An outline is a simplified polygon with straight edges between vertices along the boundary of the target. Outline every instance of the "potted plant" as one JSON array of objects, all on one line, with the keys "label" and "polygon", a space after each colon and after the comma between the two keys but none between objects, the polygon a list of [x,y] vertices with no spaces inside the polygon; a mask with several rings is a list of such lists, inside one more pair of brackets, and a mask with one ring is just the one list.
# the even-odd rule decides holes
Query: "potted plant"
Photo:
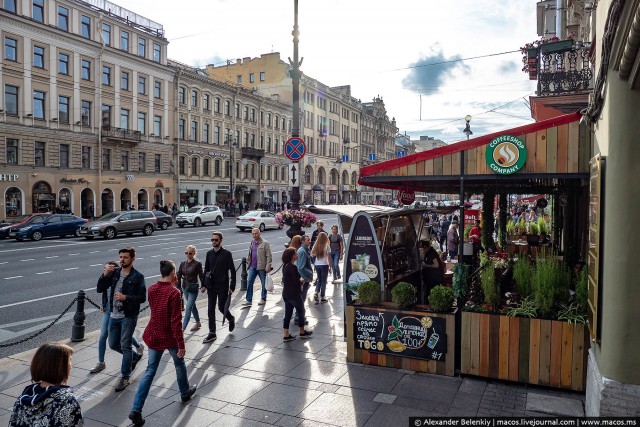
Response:
[{"label": "potted plant", "polygon": [[516,240],[516,226],[513,220],[509,220],[506,225],[506,230],[509,242],[510,241]]},{"label": "potted plant", "polygon": [[430,292],[429,297],[429,303],[434,311],[447,313],[451,311],[453,305],[454,299],[454,293],[453,289],[442,285],[438,285],[433,288]]},{"label": "potted plant", "polygon": [[366,281],[359,284],[357,288],[358,294],[358,301],[363,304],[368,305],[374,305],[379,303],[381,298],[381,288],[380,284],[374,281]]},{"label": "potted plant", "polygon": [[397,304],[400,309],[403,309],[415,304],[417,291],[415,286],[407,282],[400,282],[396,285],[395,285],[391,291],[392,301],[393,303]]},{"label": "potted plant", "polygon": [[[291,226],[298,225],[305,228],[309,227],[316,222],[317,222],[317,218],[314,214],[304,210],[285,210],[278,213],[274,216],[276,221],[279,225],[286,225]],[[299,234],[301,232],[295,233],[291,233],[292,229],[291,227],[287,232],[287,234],[291,239],[295,234]],[[302,231],[301,234],[305,234]]]},{"label": "potted plant", "polygon": [[529,233],[527,236],[527,243],[532,246],[537,246],[539,243],[540,238],[539,233],[539,228],[537,222],[533,221],[529,223]]}]

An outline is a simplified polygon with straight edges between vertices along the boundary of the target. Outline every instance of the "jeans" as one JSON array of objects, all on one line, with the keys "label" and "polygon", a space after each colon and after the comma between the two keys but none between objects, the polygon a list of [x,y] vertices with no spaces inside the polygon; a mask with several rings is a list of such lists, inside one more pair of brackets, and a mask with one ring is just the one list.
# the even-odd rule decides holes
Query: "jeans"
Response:
[{"label": "jeans", "polygon": [[[230,297],[227,289],[207,289],[208,297],[208,306],[209,330],[210,333],[216,333],[216,324],[215,320],[216,308],[216,300],[218,307],[219,311],[224,315],[224,311],[226,300]],[[226,317],[228,321],[235,319],[229,312]]]},{"label": "jeans", "polygon": [[456,250],[449,250],[449,255],[450,259],[454,259],[457,255],[458,251]]},{"label": "jeans", "polygon": [[121,374],[122,378],[127,379],[129,378],[132,370],[133,350],[132,352],[132,338],[137,322],[137,316],[132,317],[127,317],[120,319],[111,318],[109,323],[109,347],[113,350],[123,355],[121,367]]},{"label": "jeans", "polygon": [[[99,340],[98,347],[98,362],[103,364],[106,350],[107,339],[109,335],[110,313],[108,304],[103,313]],[[139,342],[132,336],[132,345],[138,349],[140,345]]]},{"label": "jeans", "polygon": [[182,324],[182,330],[186,329],[191,317],[192,312],[194,319],[197,323],[200,323],[200,319],[198,310],[196,304],[195,304],[198,297],[198,292],[183,292],[186,300],[186,304],[184,316]]},{"label": "jeans", "polygon": [[[304,312],[305,314],[304,306],[304,302],[306,301],[308,293],[309,290],[311,285],[310,282],[304,282],[301,289],[302,310],[302,316],[304,319]],[[299,318],[301,317],[299,313],[297,307],[296,309],[296,317]]]},{"label": "jeans", "polygon": [[[148,356],[148,365],[146,371],[142,376],[137,390],[134,399],[132,407],[132,411],[141,412],[150,389],[153,380],[157,371],[164,350],[154,350],[149,347]],[[172,356],[176,372],[179,389],[182,396],[186,395],[189,390],[189,386],[186,367],[184,358],[177,358],[178,348],[176,347],[167,349],[169,353]]]},{"label": "jeans", "polygon": [[289,329],[289,327],[294,308],[295,307],[298,318],[298,327],[304,327],[304,321],[305,313],[304,304],[301,295],[294,297],[284,298],[285,308],[285,313],[283,323],[283,329]]},{"label": "jeans", "polygon": [[325,296],[326,286],[328,277],[329,265],[316,265],[317,279],[315,292],[320,294],[323,299]]},{"label": "jeans", "polygon": [[266,269],[256,269],[252,267],[248,270],[247,286],[246,299],[248,302],[252,302],[253,292],[253,286],[257,275],[259,277],[262,285],[261,296],[261,300],[266,300],[267,294],[265,285],[266,275]]},{"label": "jeans", "polygon": [[334,280],[338,279],[341,275],[340,274],[340,257],[341,253],[339,252],[332,252],[331,255],[333,274],[333,278]]}]

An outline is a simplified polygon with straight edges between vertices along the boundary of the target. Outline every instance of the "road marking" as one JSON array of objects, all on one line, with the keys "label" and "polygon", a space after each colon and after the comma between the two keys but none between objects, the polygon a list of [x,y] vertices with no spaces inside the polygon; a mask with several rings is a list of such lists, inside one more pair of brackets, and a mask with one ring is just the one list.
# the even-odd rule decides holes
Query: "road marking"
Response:
[{"label": "road marking", "polygon": [[72,253],[68,254],[68,256],[76,256],[80,254],[78,253]]},{"label": "road marking", "polygon": [[70,268],[62,269],[65,271],[67,271],[79,269],[79,267],[74,267]]},{"label": "road marking", "polygon": [[138,257],[137,259],[136,257],[136,261],[144,260],[144,258],[142,258]]},{"label": "road marking", "polygon": [[7,261],[3,262],[0,262],[0,265],[6,264],[9,262]]},{"label": "road marking", "polygon": [[34,273],[38,275],[48,274],[52,273],[52,271],[48,271],[44,272],[42,272]]},{"label": "road marking", "polygon": [[45,259],[57,258],[60,256],[55,255],[57,256],[46,256]]},{"label": "road marking", "polygon": [[13,276],[11,277],[7,277],[3,279],[8,280],[14,279],[21,278],[24,276]]},{"label": "road marking", "polygon": [[168,253],[168,255],[175,255],[178,253]]},{"label": "road marking", "polygon": [[35,261],[35,259],[24,259],[22,260],[19,261],[22,262]]},{"label": "road marking", "polygon": [[[44,297],[33,299],[32,300],[22,301],[15,303],[0,306],[0,309],[31,303],[55,298],[63,296],[73,295],[77,295],[78,291],[74,291],[70,292],[60,294]],[[84,291],[95,291],[95,287],[84,289]],[[22,277],[21,275],[17,277]]]},{"label": "road marking", "polygon": [[101,266],[104,264],[99,263],[101,264],[93,264],[89,266],[91,267],[97,266]]},{"label": "road marking", "polygon": [[150,256],[150,258],[156,258],[161,256],[163,255],[154,255]]},{"label": "road marking", "polygon": [[89,252],[90,254],[102,252],[100,251],[91,251]]}]

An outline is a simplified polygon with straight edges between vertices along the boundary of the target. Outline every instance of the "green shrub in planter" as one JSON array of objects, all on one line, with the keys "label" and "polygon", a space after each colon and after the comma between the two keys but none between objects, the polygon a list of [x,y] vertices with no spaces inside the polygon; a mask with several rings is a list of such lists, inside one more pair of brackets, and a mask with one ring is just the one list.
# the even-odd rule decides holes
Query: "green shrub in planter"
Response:
[{"label": "green shrub in planter", "polygon": [[464,229],[463,236],[464,236],[464,240],[466,243],[469,239],[470,232],[473,227],[471,224],[467,224]]},{"label": "green shrub in planter", "polygon": [[380,301],[381,297],[381,285],[374,281],[366,281],[358,284],[358,299],[361,303],[371,305],[376,304]]},{"label": "green shrub in planter", "polygon": [[485,302],[487,305],[497,307],[500,303],[500,294],[499,285],[496,280],[495,277],[494,267],[486,252],[480,253],[480,261],[482,269],[480,276],[481,285],[484,295]]},{"label": "green shrub in planter", "polygon": [[587,314],[588,294],[588,275],[587,266],[583,267],[578,276],[578,281],[576,285],[576,300],[578,307],[578,312],[581,314]]},{"label": "green shrub in planter", "polygon": [[450,312],[454,301],[454,294],[453,289],[442,285],[438,285],[432,289],[429,295],[429,303],[434,310],[438,312]]},{"label": "green shrub in planter", "polygon": [[516,290],[521,297],[524,298],[531,296],[532,292],[532,281],[534,274],[534,269],[531,263],[526,256],[520,256],[514,264],[513,275]]},{"label": "green shrub in planter", "polygon": [[540,234],[544,233],[547,234],[549,233],[548,227],[546,221],[545,221],[543,216],[540,216],[537,221],[537,223],[539,230]]},{"label": "green shrub in planter", "polygon": [[571,280],[571,274],[568,268],[561,262],[550,257],[538,257],[533,278],[533,292],[534,300],[539,309],[540,314],[546,318],[550,318],[554,313],[554,305],[566,302],[567,289],[569,289]]},{"label": "green shrub in planter", "polygon": [[417,291],[415,286],[409,283],[405,282],[400,282],[392,289],[391,294],[392,298],[392,302],[398,304],[399,308],[404,308],[408,307],[412,305],[416,302],[416,297]]},{"label": "green shrub in planter", "polygon": [[507,221],[506,228],[507,234],[510,235],[510,236],[515,234],[516,226],[512,219]]}]

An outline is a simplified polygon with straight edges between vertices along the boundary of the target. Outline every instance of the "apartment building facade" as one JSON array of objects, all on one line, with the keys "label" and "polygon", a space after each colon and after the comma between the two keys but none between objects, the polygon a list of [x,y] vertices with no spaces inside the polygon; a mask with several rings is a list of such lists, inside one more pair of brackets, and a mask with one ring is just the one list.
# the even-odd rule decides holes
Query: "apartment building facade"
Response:
[{"label": "apartment building facade", "polygon": [[105,0],[4,0],[0,6],[0,39],[2,43],[2,68],[0,72],[0,198],[1,217],[53,210],[57,206],[71,210],[75,214],[90,217],[129,207],[149,208],[154,204],[169,204],[177,200],[173,180],[174,165],[172,144],[173,70],[167,66],[167,42],[161,25]]},{"label": "apartment building facade", "polygon": [[181,205],[223,203],[230,199],[253,205],[267,201],[280,203],[289,201],[288,168],[283,151],[285,142],[291,132],[292,109],[290,105],[262,95],[251,89],[210,78],[204,71],[175,61],[168,61],[175,71],[176,136],[174,140],[176,149],[177,179]]}]

